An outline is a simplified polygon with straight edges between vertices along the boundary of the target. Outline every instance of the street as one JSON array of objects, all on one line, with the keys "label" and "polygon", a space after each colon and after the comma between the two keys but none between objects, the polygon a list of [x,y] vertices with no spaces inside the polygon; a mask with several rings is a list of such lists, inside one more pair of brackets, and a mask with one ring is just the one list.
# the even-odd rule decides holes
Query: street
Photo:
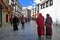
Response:
[{"label": "street", "polygon": [[[37,26],[35,21],[33,21],[25,23],[25,26],[23,30],[22,27],[21,22],[18,27],[18,31],[13,31],[13,26],[1,27],[0,30],[0,40],[39,40],[41,39],[38,39],[37,30]],[[56,40],[60,40],[60,27],[59,26],[55,27],[57,26],[52,26],[53,32],[53,34],[52,39],[47,39],[49,38],[44,37],[44,39],[43,38],[40,40]]]}]

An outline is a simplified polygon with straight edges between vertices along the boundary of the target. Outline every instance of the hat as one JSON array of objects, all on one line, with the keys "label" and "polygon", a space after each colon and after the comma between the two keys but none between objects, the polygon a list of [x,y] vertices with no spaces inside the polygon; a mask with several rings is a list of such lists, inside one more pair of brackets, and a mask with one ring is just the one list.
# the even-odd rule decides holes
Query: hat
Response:
[{"label": "hat", "polygon": [[45,15],[48,16],[49,16],[49,14]]}]

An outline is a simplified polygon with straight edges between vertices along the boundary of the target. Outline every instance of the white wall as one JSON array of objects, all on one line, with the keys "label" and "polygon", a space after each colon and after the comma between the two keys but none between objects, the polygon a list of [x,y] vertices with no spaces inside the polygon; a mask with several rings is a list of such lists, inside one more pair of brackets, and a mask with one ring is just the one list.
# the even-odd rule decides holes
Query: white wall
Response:
[{"label": "white wall", "polygon": [[48,7],[40,10],[39,12],[42,13],[45,18],[46,18],[46,14],[49,13],[55,23],[56,19],[58,19],[60,23],[60,0],[53,0],[53,6]]},{"label": "white wall", "polygon": [[2,11],[2,26],[6,26],[3,24],[6,24],[6,13]]},{"label": "white wall", "polygon": [[27,15],[27,9],[22,9],[22,13],[24,16],[25,18]]}]

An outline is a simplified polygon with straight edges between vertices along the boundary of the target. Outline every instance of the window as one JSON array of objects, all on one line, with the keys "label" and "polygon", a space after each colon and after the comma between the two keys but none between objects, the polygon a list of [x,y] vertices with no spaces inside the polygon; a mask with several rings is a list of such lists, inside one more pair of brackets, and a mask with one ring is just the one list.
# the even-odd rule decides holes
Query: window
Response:
[{"label": "window", "polygon": [[54,5],[53,4],[53,0],[50,0],[50,6]]},{"label": "window", "polygon": [[46,3],[46,7],[48,7],[48,0]]},{"label": "window", "polygon": [[48,6],[50,6],[50,1],[48,1]]},{"label": "window", "polygon": [[43,8],[45,8],[45,3],[43,3]]},{"label": "window", "polygon": [[41,5],[41,10],[42,8],[42,3]]},{"label": "window", "polygon": [[40,8],[42,9],[53,5],[53,0],[49,0],[47,1],[39,6],[42,6]]}]

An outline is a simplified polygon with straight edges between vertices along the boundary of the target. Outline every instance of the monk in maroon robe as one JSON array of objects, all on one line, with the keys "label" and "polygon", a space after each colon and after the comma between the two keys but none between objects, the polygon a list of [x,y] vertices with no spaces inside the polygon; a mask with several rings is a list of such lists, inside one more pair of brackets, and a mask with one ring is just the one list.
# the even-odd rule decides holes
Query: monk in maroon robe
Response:
[{"label": "monk in maroon robe", "polygon": [[40,37],[45,34],[44,29],[44,18],[41,13],[40,13],[37,18],[36,21],[36,22],[38,26],[38,36]]}]

